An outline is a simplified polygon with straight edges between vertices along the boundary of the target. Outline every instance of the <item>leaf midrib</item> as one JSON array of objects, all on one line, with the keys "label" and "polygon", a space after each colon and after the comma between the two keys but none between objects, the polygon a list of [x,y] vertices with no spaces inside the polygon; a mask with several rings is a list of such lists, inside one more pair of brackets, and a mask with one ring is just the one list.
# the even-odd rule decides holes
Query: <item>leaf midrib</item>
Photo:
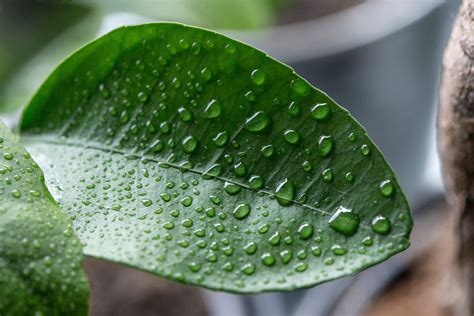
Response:
[{"label": "leaf midrib", "polygon": [[[180,166],[166,161],[159,160],[155,157],[128,152],[115,148],[96,145],[86,144],[79,142],[70,141],[66,142],[61,142],[54,138],[35,136],[22,136],[23,143],[28,147],[27,144],[31,144],[46,143],[50,144],[68,146],[99,150],[105,152],[110,152],[140,159],[145,159],[160,164],[164,164],[174,169],[181,170],[184,168]],[[270,197],[274,197],[275,194],[267,190],[256,190],[244,184],[219,176],[211,176],[213,178],[231,183],[254,192],[261,192]],[[293,199],[291,202],[303,208],[311,210],[328,216],[332,214],[330,213],[310,205],[301,203]],[[205,172],[191,168],[185,170],[202,176],[203,176]]]}]

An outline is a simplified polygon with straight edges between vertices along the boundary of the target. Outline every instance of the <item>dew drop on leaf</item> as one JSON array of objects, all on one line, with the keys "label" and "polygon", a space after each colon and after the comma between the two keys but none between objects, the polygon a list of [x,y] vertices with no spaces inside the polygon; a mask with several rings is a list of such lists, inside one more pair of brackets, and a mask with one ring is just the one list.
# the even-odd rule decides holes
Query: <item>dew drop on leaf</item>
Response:
[{"label": "dew drop on leaf", "polygon": [[349,236],[354,235],[358,228],[360,220],[358,215],[351,210],[341,206],[337,208],[335,213],[331,217],[329,221],[329,226],[339,233]]}]

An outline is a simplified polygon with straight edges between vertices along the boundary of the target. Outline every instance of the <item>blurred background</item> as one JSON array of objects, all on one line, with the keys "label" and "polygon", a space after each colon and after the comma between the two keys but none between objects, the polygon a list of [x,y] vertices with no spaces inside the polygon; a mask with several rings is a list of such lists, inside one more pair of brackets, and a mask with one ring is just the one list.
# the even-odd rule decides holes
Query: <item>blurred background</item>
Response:
[{"label": "blurred background", "polygon": [[438,88],[443,52],[460,0],[162,0],[88,0],[66,1],[28,0],[0,0],[0,114],[10,126],[14,126],[23,107],[41,83],[61,60],[89,41],[119,26],[155,21],[176,21],[213,29],[256,46],[289,65],[314,85],[326,92],[347,109],[363,124],[395,170],[414,212],[415,222],[411,248],[380,265],[356,275],[310,289],[287,293],[272,293],[242,296],[204,290],[172,282],[121,266],[89,258],[85,264],[92,284],[91,315],[236,315],[298,315],[443,315],[438,293],[444,264],[449,264],[450,239],[442,237],[447,212],[444,200],[435,140],[435,120]]}]

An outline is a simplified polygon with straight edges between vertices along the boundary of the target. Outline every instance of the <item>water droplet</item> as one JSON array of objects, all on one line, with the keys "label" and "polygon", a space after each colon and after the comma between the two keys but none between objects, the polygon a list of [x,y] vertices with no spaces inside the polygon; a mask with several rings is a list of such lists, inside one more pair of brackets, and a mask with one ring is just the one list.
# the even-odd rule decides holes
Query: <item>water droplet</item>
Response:
[{"label": "water droplet", "polygon": [[245,97],[248,101],[252,102],[256,100],[256,95],[253,91],[249,91],[245,93]]},{"label": "water droplet", "polygon": [[300,137],[299,133],[294,130],[290,129],[289,129],[284,132],[284,137],[287,142],[291,144],[296,144],[299,142],[300,138]]},{"label": "water droplet", "polygon": [[269,239],[270,244],[275,246],[279,244],[281,240],[281,237],[278,231],[276,231]]},{"label": "water droplet", "polygon": [[246,129],[251,132],[258,132],[263,130],[271,124],[272,120],[270,116],[266,113],[262,111],[258,111],[248,118],[246,119],[245,126]]},{"label": "water droplet", "polygon": [[248,243],[244,248],[244,251],[249,255],[250,255],[254,254],[257,250],[257,245],[253,242]]},{"label": "water droplet", "polygon": [[265,74],[262,70],[258,69],[256,69],[251,72],[251,80],[254,84],[259,85],[261,85],[265,83],[266,78]]},{"label": "water droplet", "polygon": [[271,157],[274,153],[274,146],[272,145],[266,145],[262,147],[261,152],[264,157]]},{"label": "water droplet", "polygon": [[277,184],[277,187],[275,193],[275,197],[280,205],[284,206],[288,206],[292,204],[295,196],[295,186],[292,180],[287,178],[284,179]]},{"label": "water droplet", "polygon": [[301,225],[298,230],[299,236],[300,239],[305,240],[306,240],[312,237],[314,232],[314,228],[312,224],[310,223],[305,223]]},{"label": "water droplet", "polygon": [[357,138],[356,134],[353,132],[352,132],[348,135],[348,139],[352,142],[354,142]]},{"label": "water droplet", "polygon": [[297,272],[303,272],[307,270],[308,266],[308,264],[303,262],[299,262],[301,263],[297,263],[294,267],[294,270]]},{"label": "water droplet", "polygon": [[317,103],[319,104],[315,104],[311,110],[311,117],[316,120],[320,120],[318,121],[324,120],[329,117],[329,115],[331,111],[329,105],[326,103]]},{"label": "water droplet", "polygon": [[322,180],[327,183],[329,183],[333,181],[334,175],[331,169],[332,168],[326,168],[322,173]]},{"label": "water droplet", "polygon": [[235,165],[234,166],[234,171],[237,176],[242,177],[246,176],[247,172],[247,168],[245,164],[242,162],[240,162]]},{"label": "water droplet", "polygon": [[186,196],[182,199],[181,200],[181,204],[186,207],[188,207],[192,204],[193,200],[194,199],[190,196]]},{"label": "water droplet", "polygon": [[319,156],[323,157],[327,157],[332,151],[334,147],[334,142],[331,136],[321,136],[318,141],[318,150]]},{"label": "water droplet", "polygon": [[329,226],[338,232],[347,236],[354,235],[358,228],[360,220],[358,215],[351,210],[346,208],[342,206],[339,206],[336,211],[332,216],[329,221]]},{"label": "water droplet", "polygon": [[184,219],[182,222],[182,226],[188,228],[192,227],[193,225],[193,220],[191,219]]},{"label": "water droplet", "polygon": [[346,173],[345,178],[348,183],[353,183],[354,179],[354,177],[352,173],[351,172],[347,172],[349,173]]},{"label": "water droplet", "polygon": [[300,78],[296,78],[292,80],[290,84],[290,89],[296,94],[300,96],[304,96],[308,95],[310,91],[310,87],[308,83],[304,80]]},{"label": "water droplet", "polygon": [[241,269],[241,271],[247,275],[252,275],[255,271],[256,269],[254,264],[248,263],[244,265]]},{"label": "water droplet", "polygon": [[137,96],[139,100],[139,101],[144,102],[146,102],[148,99],[148,95],[144,92],[139,92]]},{"label": "water droplet", "polygon": [[268,253],[264,253],[261,257],[262,263],[266,266],[272,266],[276,263],[276,259],[275,258],[272,254]]},{"label": "water droplet", "polygon": [[236,51],[236,46],[232,43],[228,43],[227,45],[226,43],[224,50],[225,48],[225,51],[229,54],[234,54]]},{"label": "water droplet", "polygon": [[233,211],[233,214],[235,218],[240,220],[246,218],[250,213],[251,208],[249,204],[245,203],[238,203],[235,207]]},{"label": "water droplet", "polygon": [[180,118],[183,122],[189,122],[193,119],[193,115],[191,111],[188,109],[184,107],[182,107],[178,109],[178,113]]},{"label": "water droplet", "polygon": [[347,249],[346,249],[341,246],[337,244],[336,244],[332,246],[331,249],[334,255],[339,255],[337,256],[343,255],[347,253]]},{"label": "water droplet", "polygon": [[389,219],[384,216],[380,215],[376,215],[372,220],[371,222],[371,226],[373,231],[379,234],[383,234],[384,235],[390,232],[391,228],[391,223]]},{"label": "water droplet", "polygon": [[12,160],[14,156],[13,155],[13,154],[6,152],[8,153],[4,153],[3,156],[6,160]]},{"label": "water droplet", "polygon": [[230,195],[234,195],[238,194],[241,190],[241,188],[239,185],[229,182],[226,181],[224,184],[224,190]]},{"label": "water droplet", "polygon": [[15,198],[17,198],[21,197],[21,192],[15,189],[11,191],[11,195]]},{"label": "water droplet", "polygon": [[195,151],[197,147],[198,143],[198,142],[196,138],[192,136],[186,136],[182,141],[182,146],[183,150],[187,153],[191,153]]},{"label": "water droplet", "polygon": [[259,189],[263,187],[264,183],[264,179],[260,176],[254,175],[255,176],[251,176],[249,180],[249,187],[253,189]]},{"label": "water droplet", "polygon": [[216,118],[220,116],[222,109],[222,104],[218,101],[214,99],[208,103],[203,112],[202,116],[209,119]]},{"label": "water droplet", "polygon": [[152,205],[153,203],[152,201],[148,199],[145,199],[141,201],[144,206],[148,207]]},{"label": "water droplet", "polygon": [[289,105],[288,110],[288,114],[292,117],[298,117],[301,111],[301,109],[299,105],[296,101],[292,101]]},{"label": "water droplet", "polygon": [[201,264],[197,262],[190,262],[188,265],[189,269],[193,272],[198,272],[201,268]]},{"label": "water droplet", "polygon": [[222,172],[222,165],[220,164],[215,164],[211,166],[202,174],[203,178],[210,178],[219,176]]},{"label": "water droplet", "polygon": [[292,250],[291,249],[287,249],[280,252],[280,255],[282,263],[285,264],[289,263],[292,258],[293,254]]},{"label": "water droplet", "polygon": [[302,165],[304,171],[309,172],[312,170],[312,166],[310,162],[308,161],[304,161]]},{"label": "water droplet", "polygon": [[370,147],[368,145],[364,144],[363,144],[360,149],[362,154],[362,155],[366,156],[370,154]]},{"label": "water droplet", "polygon": [[373,243],[373,241],[371,237],[369,236],[365,237],[362,241],[363,245],[367,246],[371,246]]},{"label": "water droplet", "polygon": [[395,191],[395,189],[393,183],[392,184],[391,180],[385,180],[381,182],[379,186],[379,190],[382,195],[386,197],[389,197],[393,195]]},{"label": "water droplet", "polygon": [[201,76],[205,81],[209,81],[212,77],[212,72],[206,67],[201,70]]}]

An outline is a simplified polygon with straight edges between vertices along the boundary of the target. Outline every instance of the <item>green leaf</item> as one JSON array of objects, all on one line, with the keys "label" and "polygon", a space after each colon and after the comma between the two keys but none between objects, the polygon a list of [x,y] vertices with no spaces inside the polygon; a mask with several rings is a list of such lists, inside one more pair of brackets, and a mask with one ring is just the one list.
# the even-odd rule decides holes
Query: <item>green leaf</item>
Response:
[{"label": "green leaf", "polygon": [[74,234],[71,222],[51,197],[45,185],[43,175],[38,166],[20,144],[15,136],[0,121],[0,266],[0,315],[87,315],[88,285],[86,276],[82,269],[82,254],[80,241]]},{"label": "green leaf", "polygon": [[348,113],[325,94],[310,85],[289,68],[256,49],[213,32],[172,23],[157,23],[118,29],[84,47],[61,64],[41,87],[25,111],[21,125],[23,136],[33,155],[44,169],[53,194],[68,213],[76,218],[74,224],[88,255],[120,262],[170,278],[211,288],[239,292],[294,289],[309,286],[353,273],[382,261],[408,247],[412,222],[409,207],[392,171],[365,131]]}]

